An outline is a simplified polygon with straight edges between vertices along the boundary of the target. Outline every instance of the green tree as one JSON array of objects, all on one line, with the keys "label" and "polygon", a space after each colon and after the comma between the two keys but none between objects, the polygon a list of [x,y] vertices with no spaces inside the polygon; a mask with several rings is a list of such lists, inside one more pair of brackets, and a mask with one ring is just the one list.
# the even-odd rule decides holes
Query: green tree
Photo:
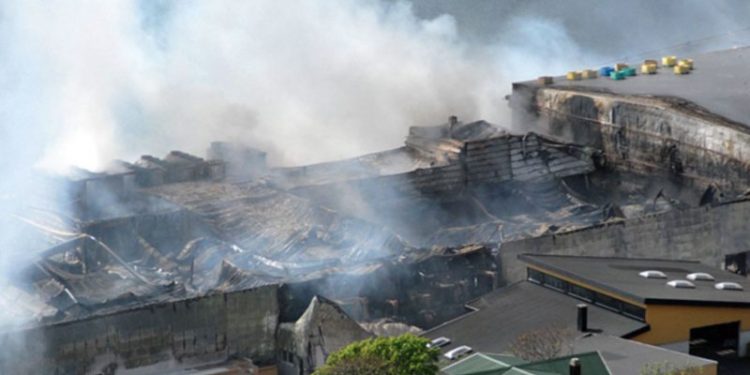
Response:
[{"label": "green tree", "polygon": [[344,374],[367,375],[436,375],[439,369],[437,364],[440,352],[437,348],[427,348],[429,340],[409,334],[405,334],[397,337],[385,337],[373,338],[353,343],[330,355],[327,359],[325,365],[316,371],[315,375],[335,375]]}]

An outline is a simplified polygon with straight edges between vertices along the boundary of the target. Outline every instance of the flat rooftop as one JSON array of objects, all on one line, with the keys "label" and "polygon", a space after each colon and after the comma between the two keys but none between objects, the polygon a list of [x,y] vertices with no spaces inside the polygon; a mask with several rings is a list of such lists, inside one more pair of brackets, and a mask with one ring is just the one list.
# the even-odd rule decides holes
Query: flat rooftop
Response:
[{"label": "flat rooftop", "polygon": [[573,353],[584,353],[598,350],[612,374],[623,375],[643,375],[643,365],[652,364],[650,365],[669,363],[675,366],[675,370],[686,370],[691,368],[709,366],[716,363],[715,361],[638,342],[607,335],[593,334],[586,334],[575,339],[572,344]]},{"label": "flat rooftop", "polygon": [[[640,75],[640,64],[644,61],[624,61],[637,69],[638,75],[617,81],[604,77],[569,82],[565,77],[555,77],[553,84],[541,86],[535,80],[516,83],[520,85],[561,89],[588,90],[623,95],[678,97],[694,103],[717,115],[748,126],[750,122],[750,108],[747,104],[750,100],[750,46],[735,49],[725,50],[691,56],[676,56],[679,58],[692,58],[694,62],[694,70],[684,75],[675,75],[671,68],[659,66],[655,75]],[[571,67],[571,70],[598,69],[602,67]],[[650,57],[661,62],[661,55]]]},{"label": "flat rooftop", "polygon": [[[540,329],[549,327],[563,330],[575,337],[577,320],[577,305],[582,302],[569,296],[526,281],[522,281],[504,288],[496,290],[468,305],[476,310],[439,326],[424,333],[425,337],[432,339],[445,336],[453,342],[449,345],[441,349],[445,352],[462,345],[468,345],[475,351],[494,353],[506,353],[514,341],[519,335]],[[647,328],[647,324],[591,304],[588,308],[588,325],[591,330],[617,336],[629,336]]]},{"label": "flat rooftop", "polygon": [[[593,257],[546,255],[522,255],[518,257],[532,266],[553,272],[588,285],[594,286],[633,300],[647,304],[675,304],[737,306],[750,307],[750,281],[745,277],[719,269],[704,265],[696,261],[678,260]],[[696,285],[694,289],[675,288],[667,285],[668,280],[686,280],[687,274],[700,272],[712,275],[715,281],[691,281]],[[715,289],[715,284],[721,282],[736,282],[745,289],[741,291]],[[641,277],[639,273],[648,270],[657,270],[666,274],[666,279],[652,279]]]}]

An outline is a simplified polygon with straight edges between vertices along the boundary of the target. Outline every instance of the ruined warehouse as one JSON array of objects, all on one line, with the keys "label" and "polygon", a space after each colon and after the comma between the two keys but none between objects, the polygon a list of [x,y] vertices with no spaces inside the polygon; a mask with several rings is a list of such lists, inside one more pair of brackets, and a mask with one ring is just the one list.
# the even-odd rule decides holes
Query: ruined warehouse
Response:
[{"label": "ruined warehouse", "polygon": [[[213,142],[204,158],[176,151],[162,158],[147,155],[134,162],[117,162],[105,173],[78,170],[64,182],[70,204],[63,212],[31,208],[13,222],[25,235],[34,260],[17,271],[20,276],[2,286],[0,304],[20,321],[0,337],[7,350],[0,354],[2,373],[27,372],[58,374],[112,373],[137,368],[185,367],[246,357],[257,363],[310,372],[316,340],[298,338],[294,332],[309,332],[303,322],[316,321],[310,310],[336,316],[340,310],[369,328],[382,323],[429,329],[464,313],[466,303],[509,283],[526,278],[517,255],[524,253],[696,259],[713,266],[725,264],[740,273],[746,271],[747,169],[749,137],[744,103],[750,94],[732,86],[732,70],[744,67],[750,58],[749,50],[741,49],[697,56],[692,73],[678,76],[667,71],[615,81],[603,77],[570,82],[560,78],[516,83],[509,99],[515,128],[530,131],[516,134],[484,121],[463,122],[453,116],[443,125],[411,127],[401,148],[329,163],[281,168],[267,165],[264,152],[230,143]],[[320,345],[327,354],[348,339],[342,338]],[[40,192],[29,207],[43,207],[49,192]],[[321,301],[336,303],[336,308],[320,307]]]}]

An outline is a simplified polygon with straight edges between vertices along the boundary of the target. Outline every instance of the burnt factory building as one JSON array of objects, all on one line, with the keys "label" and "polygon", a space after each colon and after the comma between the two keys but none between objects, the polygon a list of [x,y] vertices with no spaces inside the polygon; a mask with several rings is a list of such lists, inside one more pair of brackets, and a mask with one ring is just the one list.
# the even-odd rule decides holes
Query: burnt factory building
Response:
[{"label": "burnt factory building", "polygon": [[[145,369],[156,372],[247,359],[266,371],[310,373],[332,351],[351,341],[385,331],[377,326],[391,323],[403,331],[429,330],[466,313],[467,303],[482,298],[493,301],[495,289],[509,285],[547,303],[562,297],[527,281],[527,269],[519,254],[579,255],[630,258],[694,259],[714,268],[724,266],[739,273],[746,269],[748,206],[750,134],[745,104],[750,93],[733,87],[731,72],[747,65],[750,50],[740,49],[694,57],[694,70],[682,76],[662,67],[656,73],[615,80],[604,77],[568,81],[560,77],[514,84],[510,102],[519,133],[509,133],[485,121],[466,121],[453,117],[442,125],[411,127],[402,147],[345,160],[284,168],[267,165],[265,152],[231,143],[212,143],[206,159],[175,150],[162,158],[147,155],[134,162],[117,162],[105,173],[79,170],[65,181],[68,204],[63,212],[31,208],[15,221],[34,260],[18,266],[18,277],[0,285],[0,305],[17,320],[0,334],[0,373],[114,374],[124,370]],[[646,325],[643,320],[592,307],[592,321],[616,336],[636,335]],[[690,338],[684,335],[671,341],[643,341],[657,344],[683,342]],[[44,207],[45,191],[28,207]],[[342,329],[326,339],[325,332]]]}]

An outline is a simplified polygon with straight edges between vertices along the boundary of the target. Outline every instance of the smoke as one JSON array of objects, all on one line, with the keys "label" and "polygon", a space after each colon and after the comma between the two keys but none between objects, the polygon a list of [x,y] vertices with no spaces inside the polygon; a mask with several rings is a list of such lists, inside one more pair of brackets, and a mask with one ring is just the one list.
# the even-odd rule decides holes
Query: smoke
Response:
[{"label": "smoke", "polygon": [[[587,2],[472,2],[472,6],[456,2],[345,0],[293,2],[275,1],[139,1],[92,2],[72,1],[45,1],[1,2],[0,7],[0,136],[4,141],[0,169],[0,207],[4,219],[27,208],[29,192],[41,188],[34,182],[32,168],[58,172],[71,165],[97,170],[114,158],[132,160],[145,153],[160,155],[177,148],[201,155],[211,140],[237,141],[269,151],[272,163],[293,165],[348,157],[400,146],[409,126],[433,124],[453,114],[465,119],[482,118],[506,127],[509,123],[506,96],[512,81],[588,67],[677,42],[739,28],[749,6],[729,1],[673,4],[644,2],[624,8],[620,3],[593,7]],[[748,32],[717,38],[710,38],[674,49],[697,51],[743,43]],[[13,226],[3,225],[0,234],[4,251],[0,265],[8,263],[9,253],[24,243]],[[51,185],[44,188],[60,191],[64,187]]]},{"label": "smoke", "polygon": [[[11,142],[15,163],[57,170],[71,164],[98,170],[113,158],[132,159],[143,153],[161,154],[177,148],[201,154],[210,140],[235,140],[270,151],[273,162],[284,164],[301,164],[335,159],[400,146],[408,126],[432,124],[454,113],[463,118],[483,118],[503,125],[507,123],[507,106],[503,98],[510,90],[510,82],[595,65],[626,54],[741,26],[729,2],[650,5],[646,3],[624,9],[573,2],[565,5],[536,1],[509,4],[479,1],[471,7],[448,2],[386,2],[362,0],[293,3],[276,1],[230,2],[167,1],[59,2],[6,2],[0,7],[2,108],[3,137]],[[690,16],[707,21],[694,28],[683,27]],[[737,44],[735,37],[711,45]],[[578,14],[588,10],[593,16],[582,20]],[[706,48],[694,43],[692,49]]]},{"label": "smoke", "polygon": [[[35,253],[28,248],[43,249],[45,245],[17,218],[29,216],[29,207],[68,212],[65,183],[37,179],[36,170],[59,173],[72,165],[99,171],[112,159],[134,160],[141,154],[163,155],[174,148],[201,155],[212,140],[240,142],[269,152],[272,164],[297,165],[343,158],[401,146],[409,126],[436,124],[454,114],[465,120],[481,118],[505,127],[510,124],[505,96],[510,93],[510,82],[590,67],[624,58],[638,59],[670,52],[691,53],[743,44],[749,34],[744,23],[750,7],[743,1],[676,2],[566,1],[413,1],[341,0],[299,1],[260,0],[248,1],[170,1],[154,0],[72,1],[13,0],[0,2],[0,175],[0,287],[0,307],[0,325],[25,318],[12,310],[18,290],[7,284]],[[341,196],[350,207],[356,197]]]},{"label": "smoke", "polygon": [[[528,71],[530,60],[540,71],[546,60],[572,44],[559,24],[542,20],[520,21],[516,43],[477,48],[462,40],[450,15],[439,15],[427,20],[416,17],[409,3],[385,3],[364,0],[293,3],[272,1],[236,2],[100,2],[84,4],[67,1],[50,4],[32,1],[2,6],[4,92],[2,122],[12,127],[10,137],[13,145],[32,146],[19,155],[20,163],[57,171],[69,165],[99,170],[112,158],[132,159],[143,153],[161,154],[176,148],[202,154],[209,141],[220,139],[238,141],[270,151],[273,162],[299,164],[336,159],[399,146],[409,126],[431,124],[455,113],[463,118],[483,118],[503,123],[507,112],[503,96],[509,93],[509,72]],[[547,52],[530,59],[535,48]],[[559,36],[550,41],[544,34]]]},{"label": "smoke", "polygon": [[[11,266],[28,239],[11,224],[19,213],[27,211],[33,190],[64,191],[66,186],[38,183],[32,169],[59,172],[72,165],[98,171],[114,158],[133,160],[143,153],[162,155],[175,148],[201,155],[211,140],[236,141],[269,151],[272,164],[296,165],[337,159],[400,146],[409,126],[434,124],[454,114],[463,119],[484,119],[507,127],[509,111],[504,96],[510,93],[510,82],[587,67],[687,40],[700,41],[672,48],[692,52],[735,45],[747,39],[748,31],[706,39],[700,37],[740,28],[750,6],[733,1],[665,3],[642,0],[626,7],[613,0],[593,7],[589,2],[526,1],[522,2],[472,1],[469,7],[465,2],[345,0],[292,2],[269,0],[247,1],[36,1],[0,2],[0,136],[3,142],[0,164],[0,247],[0,274]],[[43,203],[46,209],[65,211],[64,200]]]}]

